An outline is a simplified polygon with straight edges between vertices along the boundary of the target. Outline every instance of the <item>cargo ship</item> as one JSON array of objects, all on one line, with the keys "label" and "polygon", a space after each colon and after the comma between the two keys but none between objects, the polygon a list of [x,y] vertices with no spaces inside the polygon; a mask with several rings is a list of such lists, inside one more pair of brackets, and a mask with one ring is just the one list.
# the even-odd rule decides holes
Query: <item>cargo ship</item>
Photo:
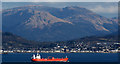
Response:
[{"label": "cargo ship", "polygon": [[42,58],[41,55],[37,53],[36,57],[34,53],[32,57],[32,61],[37,62],[68,62],[68,59],[66,55],[66,58],[55,58],[51,56],[50,56],[47,58]]}]

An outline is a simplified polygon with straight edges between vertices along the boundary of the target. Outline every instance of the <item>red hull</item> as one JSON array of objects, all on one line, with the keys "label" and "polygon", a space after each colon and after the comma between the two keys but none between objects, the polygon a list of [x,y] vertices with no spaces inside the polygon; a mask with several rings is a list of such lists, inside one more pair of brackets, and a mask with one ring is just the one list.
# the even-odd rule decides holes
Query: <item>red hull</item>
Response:
[{"label": "red hull", "polygon": [[43,59],[32,59],[32,61],[41,62],[67,62],[68,60],[68,58],[57,58],[47,59],[41,58]]}]

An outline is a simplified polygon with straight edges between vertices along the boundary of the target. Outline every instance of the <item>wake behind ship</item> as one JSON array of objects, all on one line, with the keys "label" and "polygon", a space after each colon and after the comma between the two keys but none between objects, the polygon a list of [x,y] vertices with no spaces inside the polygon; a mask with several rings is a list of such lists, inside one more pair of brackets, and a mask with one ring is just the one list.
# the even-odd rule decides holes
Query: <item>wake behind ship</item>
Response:
[{"label": "wake behind ship", "polygon": [[39,62],[67,62],[68,60],[67,55],[66,58],[55,58],[50,56],[47,58],[41,58],[41,55],[37,53],[36,57],[33,53],[32,61]]}]

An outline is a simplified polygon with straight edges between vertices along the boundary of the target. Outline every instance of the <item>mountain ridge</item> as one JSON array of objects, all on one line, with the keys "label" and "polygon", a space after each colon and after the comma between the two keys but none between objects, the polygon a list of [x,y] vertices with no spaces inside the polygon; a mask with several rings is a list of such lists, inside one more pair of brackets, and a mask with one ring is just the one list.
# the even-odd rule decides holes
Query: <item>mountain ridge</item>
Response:
[{"label": "mountain ridge", "polygon": [[[33,5],[31,6],[19,7],[5,10],[4,12],[3,10],[3,31],[6,32],[10,32],[18,35],[28,39],[30,40],[43,41],[56,41],[69,40],[78,38],[88,36],[100,34],[108,34],[117,31],[117,22],[114,21],[106,18],[94,13],[91,11],[85,8],[72,6],[70,7],[61,8],[57,8],[42,6],[33,6]],[[15,19],[10,19],[13,18]]]}]

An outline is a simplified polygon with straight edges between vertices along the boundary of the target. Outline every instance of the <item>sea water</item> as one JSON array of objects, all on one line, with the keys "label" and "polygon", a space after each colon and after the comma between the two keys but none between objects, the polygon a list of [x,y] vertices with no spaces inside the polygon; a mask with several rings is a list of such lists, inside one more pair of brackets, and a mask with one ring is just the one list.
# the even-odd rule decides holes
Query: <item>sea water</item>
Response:
[{"label": "sea water", "polygon": [[[118,62],[119,61],[118,54],[119,53],[41,53],[39,54],[43,57],[41,58],[47,58],[48,56],[52,56],[56,58],[63,58],[61,57],[65,58],[67,56],[68,57],[70,62]],[[10,53],[8,54],[2,54],[2,62],[32,62],[31,59],[32,55],[37,53]]]}]

